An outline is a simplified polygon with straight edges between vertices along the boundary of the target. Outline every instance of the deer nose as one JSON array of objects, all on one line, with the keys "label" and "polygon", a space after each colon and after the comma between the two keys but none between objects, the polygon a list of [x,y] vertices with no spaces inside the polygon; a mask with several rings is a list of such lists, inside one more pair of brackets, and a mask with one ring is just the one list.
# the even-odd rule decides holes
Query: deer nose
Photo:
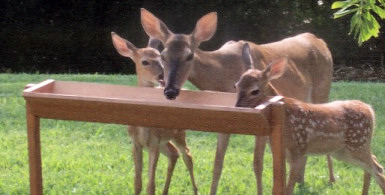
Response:
[{"label": "deer nose", "polygon": [[245,107],[243,103],[239,98],[236,103],[235,107]]},{"label": "deer nose", "polygon": [[242,93],[241,94],[240,93],[237,101],[235,107],[253,107],[249,105],[250,103],[247,98],[246,99]]},{"label": "deer nose", "polygon": [[173,87],[167,87],[169,88],[165,88],[164,93],[167,99],[172,100],[176,99],[176,98],[179,94],[179,89],[171,88]]}]

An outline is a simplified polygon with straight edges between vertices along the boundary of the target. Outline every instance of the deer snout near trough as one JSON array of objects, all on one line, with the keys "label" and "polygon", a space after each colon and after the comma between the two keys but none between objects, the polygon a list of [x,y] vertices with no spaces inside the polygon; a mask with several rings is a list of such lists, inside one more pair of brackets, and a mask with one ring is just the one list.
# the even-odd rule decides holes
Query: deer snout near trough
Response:
[{"label": "deer snout near trough", "polygon": [[167,99],[172,100],[176,99],[176,98],[179,94],[180,90],[172,87],[166,87],[164,90],[164,95],[165,95]]},{"label": "deer snout near trough", "polygon": [[[335,158],[358,166],[364,170],[364,182],[362,194],[368,194],[370,182],[370,178],[373,176],[385,195],[385,178],[383,172],[383,167],[378,163],[376,158],[371,151],[371,142],[374,129],[375,118],[373,109],[369,105],[357,100],[339,101],[335,101],[330,103],[318,104],[307,103],[292,98],[284,97],[283,101],[285,109],[285,118],[283,126],[283,144],[288,152],[290,167],[289,179],[286,188],[287,195],[293,194],[295,185],[295,181],[298,177],[297,170],[301,170],[303,164],[298,161],[307,155],[322,155],[329,154]],[[281,58],[271,63],[268,67],[261,71],[252,68],[245,72],[236,84],[238,92],[238,98],[236,106],[241,107],[255,107],[259,104],[267,99],[267,94],[279,95],[270,81],[278,78],[286,71],[286,67],[288,62],[288,58]]]}]

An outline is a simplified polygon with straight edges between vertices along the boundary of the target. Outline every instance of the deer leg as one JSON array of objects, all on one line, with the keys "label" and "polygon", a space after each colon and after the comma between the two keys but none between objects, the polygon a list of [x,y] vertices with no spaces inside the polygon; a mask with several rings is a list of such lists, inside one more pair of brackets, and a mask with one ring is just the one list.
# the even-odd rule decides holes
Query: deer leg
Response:
[{"label": "deer leg", "polygon": [[384,170],[382,166],[378,163],[375,155],[372,155],[370,151],[368,152],[361,152],[353,153],[354,158],[359,161],[357,162],[359,163],[352,162],[355,164],[359,166],[365,171],[364,178],[364,184],[362,194],[368,194],[370,182],[370,176],[366,175],[369,174],[376,180],[384,195],[385,193],[385,183]]},{"label": "deer leg", "polygon": [[155,193],[155,178],[156,168],[159,157],[159,142],[151,144],[150,143],[149,150],[149,169],[148,176],[147,193],[149,195],[154,195]]},{"label": "deer leg", "polygon": [[[297,175],[296,182],[299,183],[304,183],[305,168],[306,168],[307,157],[305,156],[297,163],[301,163],[303,165],[299,166],[301,169],[302,170],[297,170]],[[333,171],[333,166],[332,159],[330,155],[327,155],[327,160],[329,172],[329,182],[334,183],[335,181],[335,179]]]},{"label": "deer leg", "polygon": [[360,167],[365,171],[364,178],[364,182],[362,194],[368,194],[370,182],[370,177],[366,174],[370,174],[376,181],[382,190],[383,194],[385,194],[385,183],[384,170],[382,166],[378,163],[376,158],[374,154],[373,156],[371,152],[372,151],[365,149],[362,150],[345,152],[349,154],[335,156],[339,159],[340,159],[353,164]]},{"label": "deer leg", "polygon": [[168,194],[169,187],[171,182],[171,180],[174,170],[177,160],[179,156],[179,152],[177,148],[170,142],[169,142],[165,144],[167,145],[162,145],[161,149],[160,147],[160,152],[166,156],[168,157],[168,165],[167,176],[164,188],[162,194],[164,195]]},{"label": "deer leg", "polygon": [[306,165],[303,163],[304,156],[300,155],[296,155],[290,154],[290,159],[291,157],[290,164],[290,169],[289,174],[288,183],[286,187],[286,191],[287,195],[291,195],[293,194],[296,181],[298,181],[298,174],[299,174],[298,170],[302,170],[305,168],[302,166]]},{"label": "deer leg", "polygon": [[135,173],[134,181],[135,195],[139,195],[141,193],[142,187],[142,176],[143,162],[143,158],[142,154],[143,148],[137,143],[133,142],[132,146],[132,150],[134,159]]},{"label": "deer leg", "polygon": [[375,155],[372,155],[372,159],[371,157],[373,168],[374,174],[372,175],[375,179],[378,184],[382,190],[383,194],[385,194],[385,183],[384,170],[383,166],[380,165],[377,161],[377,159]]},{"label": "deer leg", "polygon": [[362,193],[363,195],[367,195],[369,191],[370,181],[371,176],[373,176],[381,189],[382,189],[383,194],[385,194],[385,178],[383,173],[384,171],[383,167],[377,162],[376,158],[373,154],[371,157],[367,156],[365,160],[364,157],[359,159],[360,163],[353,163],[361,167],[364,171],[364,181]]},{"label": "deer leg", "polygon": [[334,176],[333,166],[332,157],[329,155],[325,156],[327,157],[327,160],[329,172],[329,181],[330,183],[334,183],[336,180]]},{"label": "deer leg", "polygon": [[186,140],[186,136],[185,132],[180,132],[176,137],[175,135],[174,140],[176,145],[179,149],[181,152],[183,156],[183,160],[189,172],[193,187],[194,193],[195,195],[199,194],[197,186],[195,181],[193,167],[193,160],[189,149],[187,146]]},{"label": "deer leg", "polygon": [[220,177],[222,172],[224,159],[225,154],[229,142],[230,134],[226,134],[218,133],[217,146],[216,154],[215,159],[214,166],[212,183],[210,191],[210,195],[214,195],[217,193],[217,189]]},{"label": "deer leg", "polygon": [[300,164],[297,166],[296,173],[296,177],[294,181],[298,183],[304,183],[304,178],[305,170],[307,159],[307,157],[306,156],[302,156],[302,157],[298,159],[296,163]]},{"label": "deer leg", "polygon": [[262,185],[262,181],[263,165],[263,161],[264,153],[266,146],[267,140],[268,142],[268,137],[263,136],[259,137],[256,136],[255,142],[254,159],[253,165],[254,171],[256,177],[257,183],[257,189],[258,195],[262,195],[263,194]]},{"label": "deer leg", "polygon": [[140,138],[137,138],[137,133],[138,131],[136,127],[134,126],[128,126],[128,129],[127,129],[132,141],[132,151],[134,160],[135,172],[134,183],[135,195],[139,195],[141,193],[142,187],[142,179],[143,159],[143,148],[139,142],[137,140]]},{"label": "deer leg", "polygon": [[363,184],[362,195],[368,195],[370,184],[371,177],[370,173],[369,173],[366,171],[364,171],[364,180]]}]

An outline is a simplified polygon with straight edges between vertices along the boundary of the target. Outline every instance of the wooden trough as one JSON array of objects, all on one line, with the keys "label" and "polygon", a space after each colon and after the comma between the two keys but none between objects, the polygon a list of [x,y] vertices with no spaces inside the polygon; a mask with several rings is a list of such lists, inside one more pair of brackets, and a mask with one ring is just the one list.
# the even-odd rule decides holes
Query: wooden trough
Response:
[{"label": "wooden trough", "polygon": [[182,91],[176,100],[170,101],[163,96],[163,89],[122,86],[118,85],[99,84],[48,80],[35,85],[28,85],[23,93],[26,103],[30,175],[30,194],[35,195],[43,194],[40,140],[40,118],[106,123],[163,128],[182,129],[189,129],[199,131],[266,136],[271,136],[271,145],[273,156],[274,181],[273,188],[273,194],[284,194],[285,178],[285,165],[281,132],[283,117],[283,106],[279,103],[280,97],[274,97],[268,102],[254,109],[246,108],[235,108],[236,94],[232,93],[211,92],[205,91]]}]

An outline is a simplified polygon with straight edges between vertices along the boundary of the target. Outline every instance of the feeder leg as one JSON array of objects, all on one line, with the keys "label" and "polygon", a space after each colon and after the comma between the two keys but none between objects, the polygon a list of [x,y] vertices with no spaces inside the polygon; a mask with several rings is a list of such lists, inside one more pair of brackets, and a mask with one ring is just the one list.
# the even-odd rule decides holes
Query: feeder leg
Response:
[{"label": "feeder leg", "polygon": [[27,128],[28,144],[29,157],[30,179],[30,194],[33,195],[43,195],[42,174],[41,158],[40,139],[40,120],[38,116],[34,115],[27,102],[26,107]]},{"label": "feeder leg", "polygon": [[285,159],[284,148],[282,142],[282,132],[284,117],[284,111],[282,105],[274,105],[273,103],[271,112],[270,123],[272,129],[271,136],[271,146],[273,158],[273,175],[274,179],[273,188],[273,195],[283,195],[285,190],[286,182]]}]

